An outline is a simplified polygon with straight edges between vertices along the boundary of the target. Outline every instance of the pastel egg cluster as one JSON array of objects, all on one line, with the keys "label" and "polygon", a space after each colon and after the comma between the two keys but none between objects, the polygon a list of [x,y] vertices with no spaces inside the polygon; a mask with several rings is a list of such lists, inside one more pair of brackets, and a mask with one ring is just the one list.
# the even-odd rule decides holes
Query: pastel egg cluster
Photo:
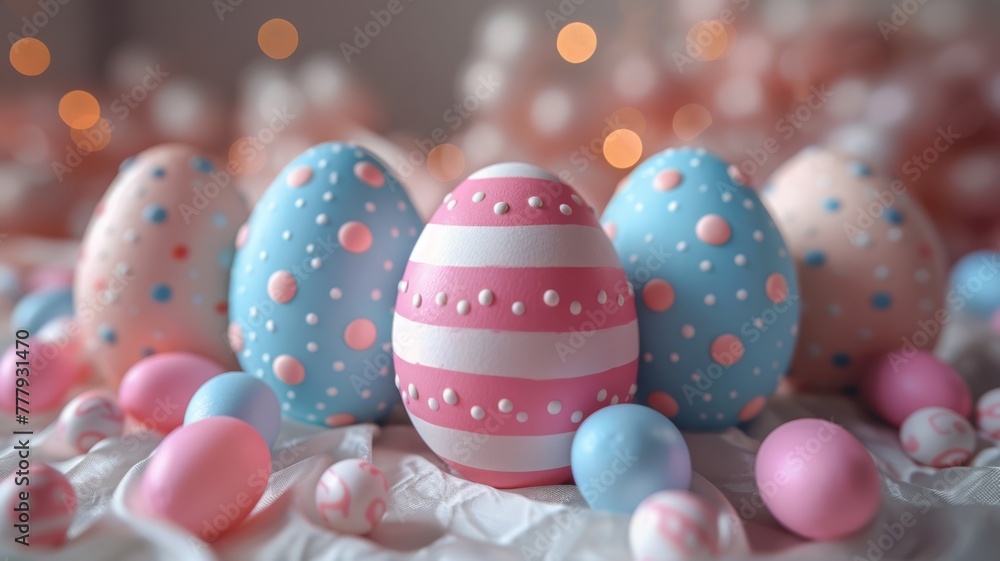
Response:
[{"label": "pastel egg cluster", "polygon": [[934,227],[917,203],[907,195],[905,184],[875,174],[869,166],[843,155],[820,148],[808,148],[787,162],[773,175],[764,195],[789,243],[802,286],[803,316],[799,343],[788,380],[798,388],[834,390],[856,384],[868,358],[902,348],[932,350],[942,326],[941,317],[946,273],[943,248]]},{"label": "pastel egg cluster", "polygon": [[641,343],[638,399],[669,417],[681,428],[720,429],[752,418],[758,414],[784,374],[796,342],[799,313],[796,273],[781,235],[754,191],[743,183],[739,170],[702,149],[680,148],[654,155],[635,169],[609,203],[601,221],[640,297],[637,303]]},{"label": "pastel egg cluster", "polygon": [[266,381],[279,397],[284,414],[300,421],[330,426],[338,426],[379,419],[388,415],[398,398],[394,388],[390,341],[393,298],[405,263],[422,225],[402,186],[375,157],[353,144],[326,143],[311,148],[287,165],[257,204],[247,224],[239,229],[230,295],[231,303],[229,337],[244,371]]},{"label": "pastel egg cluster", "polygon": [[229,176],[195,150],[182,144],[156,146],[124,162],[118,177],[95,210],[81,246],[74,285],[74,303],[86,350],[100,373],[116,385],[131,365],[148,355],[169,351],[185,351],[201,355],[228,366],[235,366],[234,358],[224,338],[228,306],[227,291],[237,229],[247,215],[244,205]]},{"label": "pastel egg cluster", "polygon": [[494,165],[474,173],[447,196],[419,238],[399,286],[393,325],[393,347],[400,394],[414,425],[430,448],[466,478],[501,488],[560,483],[570,478],[570,449],[574,432],[586,417],[603,406],[631,401],[635,392],[638,340],[633,291],[592,210],[574,190],[538,167],[511,163]]}]

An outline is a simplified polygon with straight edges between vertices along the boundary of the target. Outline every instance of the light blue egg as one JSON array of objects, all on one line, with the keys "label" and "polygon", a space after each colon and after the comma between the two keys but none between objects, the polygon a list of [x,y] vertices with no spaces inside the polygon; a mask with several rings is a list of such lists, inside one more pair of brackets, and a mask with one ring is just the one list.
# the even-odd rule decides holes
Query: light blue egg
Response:
[{"label": "light blue egg", "polygon": [[780,232],[753,189],[738,182],[739,173],[720,158],[701,149],[680,148],[653,155],[635,169],[609,203],[601,219],[635,289],[640,336],[640,352],[637,403],[645,403],[671,418],[682,429],[719,430],[756,416],[787,370],[795,346],[800,312],[796,270]]},{"label": "light blue egg", "polygon": [[395,386],[391,342],[392,311],[402,273],[423,225],[401,185],[378,159],[352,143],[323,143],[308,150],[285,167],[255,207],[246,225],[245,238],[233,259],[229,305],[230,320],[238,326],[242,347],[237,354],[243,370],[265,381],[279,397],[285,415],[298,421],[331,426],[379,420],[387,416],[401,398]]},{"label": "light blue egg", "polygon": [[216,376],[201,386],[191,399],[186,410],[184,420],[185,425],[210,417],[224,416],[237,418],[253,426],[270,446],[274,445],[280,432],[281,414],[279,401],[269,386],[260,380],[243,372],[231,372]]},{"label": "light blue egg", "polygon": [[1000,308],[1000,253],[989,251],[977,251],[964,256],[953,266],[950,276],[949,304],[956,309],[956,303],[961,302],[962,308],[977,317],[987,319]]},{"label": "light blue egg", "polygon": [[581,424],[574,437],[571,448],[571,468],[575,482],[584,498],[592,508],[627,514],[631,514],[641,501],[657,491],[672,489],[688,489],[691,481],[691,461],[688,448],[680,432],[670,420],[653,409],[635,404],[619,404],[601,409],[591,415]]},{"label": "light blue egg", "polygon": [[18,302],[11,315],[11,330],[25,329],[32,333],[39,331],[43,326],[51,320],[61,316],[72,316],[74,312],[73,307],[72,288],[48,288],[29,293]]}]

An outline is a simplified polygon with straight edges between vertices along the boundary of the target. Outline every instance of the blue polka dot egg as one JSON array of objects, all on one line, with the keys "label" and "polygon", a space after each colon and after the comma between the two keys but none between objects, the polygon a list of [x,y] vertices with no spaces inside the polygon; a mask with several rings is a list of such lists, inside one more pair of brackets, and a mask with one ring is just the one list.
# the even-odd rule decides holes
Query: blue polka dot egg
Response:
[{"label": "blue polka dot egg", "polygon": [[97,370],[114,386],[134,363],[154,353],[178,351],[197,354],[218,362],[221,366],[235,368],[237,362],[226,340],[229,278],[237,230],[247,217],[247,210],[227,170],[189,146],[178,144],[155,146],[123,162],[119,174],[94,211],[80,249],[73,290],[73,300],[85,351]]},{"label": "blue polka dot egg", "polygon": [[422,224],[401,185],[375,157],[352,143],[324,143],[311,148],[287,165],[260,199],[245,226],[239,232],[230,290],[230,339],[244,371],[265,381],[278,394],[285,416],[299,421],[334,427],[385,418],[401,397],[395,387],[391,343],[392,308],[403,271]]},{"label": "blue polka dot egg", "polygon": [[837,390],[857,384],[870,360],[888,352],[920,349],[931,350],[941,330],[946,276],[943,247],[937,232],[919,204],[908,195],[906,183],[879,174],[873,167],[851,156],[816,147],[806,149],[782,165],[770,179],[763,195],[787,241],[800,278],[803,311],[798,344],[788,379],[793,387],[809,390]]},{"label": "blue polka dot egg", "polygon": [[783,238],[753,189],[745,184],[739,170],[702,149],[669,149],[644,161],[626,179],[605,210],[602,220],[636,292],[640,335],[640,356],[637,400],[661,412],[683,429],[716,430],[756,417],[786,371],[796,340],[800,312],[796,271]]}]

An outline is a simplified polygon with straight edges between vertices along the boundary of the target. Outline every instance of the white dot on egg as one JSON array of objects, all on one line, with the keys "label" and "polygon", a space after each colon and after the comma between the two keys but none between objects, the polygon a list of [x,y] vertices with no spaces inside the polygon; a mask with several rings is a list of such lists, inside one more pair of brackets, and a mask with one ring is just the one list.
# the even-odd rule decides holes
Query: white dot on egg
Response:
[{"label": "white dot on egg", "polygon": [[520,316],[525,312],[525,306],[522,302],[518,301],[513,303],[511,309],[513,314]]},{"label": "white dot on egg", "polygon": [[545,304],[551,307],[558,305],[559,301],[559,294],[554,290],[550,289],[545,291],[543,295],[543,300]]},{"label": "white dot on egg", "polygon": [[716,302],[716,298],[713,294],[709,294],[705,296],[704,301],[706,305],[710,306],[714,306]]},{"label": "white dot on egg", "polygon": [[464,300],[460,300],[456,306],[457,312],[461,315],[467,315],[471,311],[471,307],[468,301]]},{"label": "white dot on egg", "polygon": [[521,423],[523,423],[527,422],[528,418],[528,414],[525,412],[519,412],[516,416],[516,420]]},{"label": "white dot on egg", "polygon": [[331,191],[327,191],[323,194],[322,199],[327,202],[332,201],[334,197],[333,193]]},{"label": "white dot on egg", "polygon": [[494,296],[491,290],[487,289],[484,289],[479,292],[478,299],[480,305],[485,306],[489,306],[492,304]]},{"label": "white dot on egg", "polygon": [[747,299],[748,295],[748,294],[747,290],[743,289],[739,289],[736,293],[736,298],[741,301],[745,301]]},{"label": "white dot on egg", "polygon": [[435,297],[435,301],[438,306],[443,306],[447,304],[447,294],[443,292],[439,292]]},{"label": "white dot on egg", "polygon": [[428,398],[427,403],[428,407],[433,411],[437,411],[439,409],[439,405],[436,399],[434,398]]},{"label": "white dot on egg", "polygon": [[414,308],[419,308],[422,304],[422,299],[421,295],[418,293],[413,296],[412,300],[412,304]]},{"label": "white dot on egg", "polygon": [[342,296],[343,295],[341,289],[337,288],[332,288],[329,293],[330,298],[334,300],[339,300]]},{"label": "white dot on egg", "polygon": [[408,288],[408,281],[402,280],[398,282],[397,288],[399,292],[406,293]]},{"label": "white dot on egg", "polygon": [[311,259],[310,264],[313,269],[320,269],[323,263],[321,259],[317,257],[318,258],[315,258]]},{"label": "white dot on egg", "polygon": [[696,332],[695,327],[689,324],[685,324],[681,329],[681,335],[686,339],[691,339],[695,336]]},{"label": "white dot on egg", "polygon": [[553,415],[557,414],[561,412],[562,406],[561,402],[557,400],[553,400],[548,403],[547,408],[548,413]]},{"label": "white dot on egg", "polygon": [[317,343],[313,342],[308,342],[310,343],[307,343],[306,347],[309,352],[316,352],[318,351],[318,347]]},{"label": "white dot on egg", "polygon": [[678,252],[682,252],[686,251],[687,247],[687,245],[685,241],[679,241],[676,245],[676,249]]},{"label": "white dot on egg", "polygon": [[267,252],[262,250],[259,254],[259,259],[262,261],[266,260],[268,256]]},{"label": "white dot on egg", "polygon": [[451,388],[446,388],[443,392],[443,398],[446,403],[450,405],[455,405],[458,401],[458,397],[456,392]]},{"label": "white dot on egg", "polygon": [[581,411],[575,411],[571,416],[571,421],[574,423],[578,423],[582,420],[583,414]]},{"label": "white dot on egg", "polygon": [[472,201],[477,203],[482,201],[485,197],[485,193],[480,191],[481,192],[476,192],[472,197]]},{"label": "white dot on egg", "polygon": [[597,399],[599,402],[603,402],[607,397],[607,393],[608,393],[606,389],[600,389],[597,395]]},{"label": "white dot on egg", "polygon": [[325,225],[329,223],[329,219],[327,215],[322,213],[318,215],[317,215],[315,220],[316,224],[321,225]]},{"label": "white dot on egg", "polygon": [[568,215],[567,216],[572,214],[572,209],[569,205],[563,204],[561,204],[559,208],[560,212],[564,215]]},{"label": "white dot on egg", "polygon": [[701,162],[700,158],[692,158],[690,161],[690,165],[693,167],[698,167],[700,166]]},{"label": "white dot on egg", "polygon": [[308,313],[305,318],[306,322],[310,325],[316,325],[318,322],[318,318],[317,314],[313,313]]},{"label": "white dot on egg", "polygon": [[755,241],[759,242],[763,241],[764,236],[762,232],[759,230],[755,230],[752,234],[752,236]]},{"label": "white dot on egg", "polygon": [[296,395],[294,391],[292,390],[290,390],[286,392],[286,397],[289,399],[295,399]]},{"label": "white dot on egg", "polygon": [[597,298],[599,304],[605,304],[607,300],[607,293],[603,290],[599,290]]},{"label": "white dot on egg", "polygon": [[743,254],[737,254],[734,258],[734,263],[738,266],[745,266],[747,262],[747,257]]},{"label": "white dot on egg", "polygon": [[327,396],[333,397],[337,396],[339,392],[338,388],[332,386],[327,388],[325,392]]},{"label": "white dot on egg", "polygon": [[370,201],[365,203],[364,207],[366,211],[370,213],[374,213],[376,210],[376,205],[372,202]]},{"label": "white dot on egg", "polygon": [[730,202],[732,199],[732,194],[728,192],[724,192],[721,196],[721,200],[724,202]]},{"label": "white dot on egg", "polygon": [[748,210],[752,210],[755,206],[753,201],[749,199],[745,199],[743,202],[743,206]]},{"label": "white dot on egg", "polygon": [[501,412],[506,413],[510,413],[513,409],[513,404],[511,400],[506,398],[502,398],[498,403],[498,408]]},{"label": "white dot on egg", "polygon": [[619,403],[619,399],[618,395],[614,395],[611,400],[610,403],[611,405],[615,405]]},{"label": "white dot on egg", "polygon": [[644,211],[644,207],[643,203],[637,203],[634,208],[636,213],[640,213]]},{"label": "white dot on egg", "polygon": [[307,244],[306,248],[306,252],[311,254],[312,253],[315,251],[315,245],[310,243],[311,244]]},{"label": "white dot on egg", "polygon": [[676,201],[671,201],[667,206],[668,211],[673,212],[675,212],[679,207],[679,203]]},{"label": "white dot on egg", "polygon": [[625,301],[624,295],[619,294],[617,298],[617,305],[620,307],[624,305],[624,301]]},{"label": "white dot on egg", "polygon": [[531,196],[528,200],[529,205],[534,208],[540,208],[544,205],[542,199],[536,196]]},{"label": "white dot on egg", "polygon": [[579,301],[575,301],[570,304],[570,310],[571,314],[575,315],[579,315],[582,310],[582,306]]},{"label": "white dot on egg", "polygon": [[494,205],[494,212],[498,215],[502,215],[506,214],[509,210],[509,205],[505,202],[499,202]]},{"label": "white dot on egg", "polygon": [[292,238],[292,234],[289,230],[285,230],[282,234],[282,238],[287,241],[291,239]]},{"label": "white dot on egg", "polygon": [[706,260],[703,260],[699,265],[700,270],[704,272],[710,272],[712,269],[712,265],[710,261]]},{"label": "white dot on egg", "polygon": [[571,194],[571,198],[575,204],[576,203],[578,205],[582,205],[583,203],[582,199],[577,195],[575,194]]},{"label": "white dot on egg", "polygon": [[294,205],[298,208],[302,208],[305,206],[306,202],[303,198],[299,198],[295,201]]},{"label": "white dot on egg", "polygon": [[407,388],[408,393],[410,398],[415,400],[419,398],[419,394],[417,389],[414,384],[410,383]]},{"label": "white dot on egg", "polygon": [[453,210],[457,204],[457,200],[455,199],[451,199],[447,204],[447,209],[449,210]]},{"label": "white dot on egg", "polygon": [[275,323],[273,320],[268,320],[265,324],[266,329],[270,332],[274,332],[276,328]]}]

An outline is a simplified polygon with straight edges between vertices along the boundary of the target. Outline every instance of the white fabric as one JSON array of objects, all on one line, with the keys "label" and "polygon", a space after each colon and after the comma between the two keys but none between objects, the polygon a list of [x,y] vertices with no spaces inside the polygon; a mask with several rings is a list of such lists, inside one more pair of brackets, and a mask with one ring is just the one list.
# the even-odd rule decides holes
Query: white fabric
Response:
[{"label": "white fabric", "polygon": [[[273,454],[274,469],[266,495],[246,523],[210,547],[163,522],[137,516],[132,506],[141,474],[160,437],[143,431],[104,441],[85,456],[54,463],[72,482],[82,503],[67,547],[42,557],[54,560],[106,559],[191,561],[228,560],[363,559],[367,560],[562,559],[628,559],[627,533],[628,517],[589,510],[573,485],[500,491],[449,475],[401,414],[384,428],[366,425],[324,431],[287,422]],[[994,559],[1000,545],[1000,468],[954,468],[937,472],[914,465],[901,451],[894,431],[872,420],[848,397],[782,396],[774,399],[751,426],[715,434],[687,434],[696,476],[693,490],[721,507],[720,521],[729,558],[791,560]],[[868,533],[847,541],[824,543],[799,540],[780,528],[754,498],[753,457],[760,440],[777,425],[798,417],[823,417],[844,425],[867,445],[882,472],[883,507]],[[334,461],[350,457],[372,457],[391,483],[389,511],[383,524],[368,538],[341,536],[323,528],[312,505],[313,490],[322,471]],[[977,393],[1000,384],[998,342],[980,326],[956,325],[946,334],[940,354],[959,366]],[[8,446],[0,458],[0,475],[8,475],[16,459]],[[48,435],[38,435],[33,459],[36,463],[52,452],[44,443]],[[2,543],[0,555],[10,554],[11,543]],[[25,557],[24,547],[13,550],[14,559]],[[11,425],[2,425],[3,434],[10,434]]]}]

